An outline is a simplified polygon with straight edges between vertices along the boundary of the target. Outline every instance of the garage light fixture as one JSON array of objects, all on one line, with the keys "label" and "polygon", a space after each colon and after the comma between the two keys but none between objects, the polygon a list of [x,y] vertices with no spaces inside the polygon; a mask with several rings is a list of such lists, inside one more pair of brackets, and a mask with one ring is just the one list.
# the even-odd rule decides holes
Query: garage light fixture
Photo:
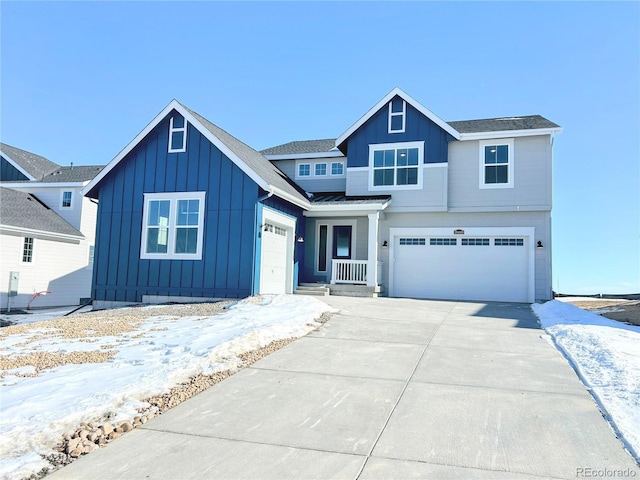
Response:
[{"label": "garage light fixture", "polygon": [[385,240],[382,245],[383,248],[388,248],[388,242]]},{"label": "garage light fixture", "polygon": [[538,241],[537,243],[537,247],[538,249],[542,249],[543,247],[543,245],[541,241]]},{"label": "garage light fixture", "polygon": [[304,238],[301,236],[300,235],[297,239],[298,244],[299,243],[303,243],[304,242]]}]

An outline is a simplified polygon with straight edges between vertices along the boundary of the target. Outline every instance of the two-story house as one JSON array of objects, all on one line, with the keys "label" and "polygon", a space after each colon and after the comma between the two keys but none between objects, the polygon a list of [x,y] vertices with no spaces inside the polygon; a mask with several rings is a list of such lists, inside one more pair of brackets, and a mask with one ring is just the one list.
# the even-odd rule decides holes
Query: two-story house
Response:
[{"label": "two-story house", "polygon": [[96,259],[94,271],[94,298],[99,306],[125,302],[240,297],[254,293],[292,293],[302,282],[367,286],[369,293],[403,297],[526,302],[551,299],[551,184],[553,139],[561,127],[540,116],[530,116],[446,122],[397,87],[335,139],[292,142],[257,152],[174,99],[84,190],[85,194],[99,201]]},{"label": "two-story house", "polygon": [[61,166],[39,155],[2,143],[0,147],[0,241],[1,245],[0,286],[0,308],[25,308],[36,294],[47,292],[32,303],[33,307],[76,305],[91,300],[91,286],[97,205],[89,199],[82,196],[81,191],[102,168],[97,166]]}]

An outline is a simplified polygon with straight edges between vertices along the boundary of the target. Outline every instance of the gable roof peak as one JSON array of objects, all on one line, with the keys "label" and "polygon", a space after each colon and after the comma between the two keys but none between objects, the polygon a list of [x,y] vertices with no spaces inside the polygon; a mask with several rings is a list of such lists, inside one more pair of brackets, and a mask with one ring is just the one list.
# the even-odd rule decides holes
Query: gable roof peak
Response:
[{"label": "gable roof peak", "polygon": [[396,86],[357,121],[336,139],[335,147],[340,148],[349,137],[365,123],[382,108],[386,106],[395,96],[399,96],[405,101],[449,134],[456,139],[460,139],[460,133],[454,128],[438,116],[400,88]]}]

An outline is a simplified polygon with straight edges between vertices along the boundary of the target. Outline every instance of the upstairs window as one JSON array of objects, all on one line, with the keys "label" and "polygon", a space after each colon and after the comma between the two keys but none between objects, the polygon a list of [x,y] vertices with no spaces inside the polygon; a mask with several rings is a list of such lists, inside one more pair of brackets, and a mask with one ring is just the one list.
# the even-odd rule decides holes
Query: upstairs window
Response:
[{"label": "upstairs window", "polygon": [[494,140],[484,141],[480,142],[480,188],[508,188],[513,187],[513,139],[507,139],[498,141]]},{"label": "upstairs window", "polygon": [[26,237],[24,238],[22,258],[22,263],[33,263],[33,258],[34,238],[32,237]]},{"label": "upstairs window", "polygon": [[388,123],[388,133],[401,133],[405,132],[406,120],[406,102],[399,97],[396,97],[389,102]]},{"label": "upstairs window", "polygon": [[298,167],[298,176],[301,177],[306,177],[311,175],[311,165],[309,164],[299,164]]},{"label": "upstairs window", "polygon": [[202,256],[202,246],[204,219],[204,210],[205,192],[179,192],[177,193],[153,193],[145,194],[145,199],[143,217],[143,227],[141,247],[141,259],[174,259],[199,260]]},{"label": "upstairs window", "polygon": [[418,188],[421,184],[423,149],[424,142],[413,142],[411,143],[385,144],[379,145],[370,145],[370,162],[371,184],[374,189],[380,189],[389,187]]},{"label": "upstairs window", "polygon": [[168,149],[168,153],[178,153],[186,151],[187,131],[187,122],[185,118],[179,115],[175,115],[170,118]]},{"label": "upstairs window", "polygon": [[318,176],[326,176],[327,174],[327,164],[325,163],[319,163],[315,164],[315,175]]},{"label": "upstairs window", "polygon": [[344,164],[341,162],[333,162],[331,165],[331,175],[338,176],[343,175],[344,173]]},{"label": "upstairs window", "polygon": [[65,191],[61,192],[61,208],[68,209],[72,208],[72,204],[73,192],[71,191]]}]

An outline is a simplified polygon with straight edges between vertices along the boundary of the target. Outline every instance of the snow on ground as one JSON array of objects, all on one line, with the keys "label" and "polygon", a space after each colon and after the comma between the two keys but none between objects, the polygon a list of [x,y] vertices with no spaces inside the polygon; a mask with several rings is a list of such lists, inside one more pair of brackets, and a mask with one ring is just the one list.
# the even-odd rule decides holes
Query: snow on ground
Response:
[{"label": "snow on ground", "polygon": [[92,310],[91,306],[87,306],[80,309],[76,306],[72,306],[68,307],[46,308],[41,309],[31,310],[16,309],[25,313],[20,313],[0,314],[0,320],[4,320],[9,322],[13,325],[27,324],[45,321],[61,317],[72,312],[77,313],[83,313]]},{"label": "snow on ground", "polygon": [[531,307],[539,318],[543,328],[551,335],[556,346],[568,359],[586,386],[591,392],[613,427],[622,438],[627,448],[636,459],[640,462],[640,327],[629,325],[602,317],[569,304],[556,301],[552,301],[544,304],[535,304]]},{"label": "snow on ground", "polygon": [[31,339],[30,350],[66,353],[76,351],[115,349],[119,352],[105,363],[67,365],[41,371],[37,377],[21,377],[16,374],[34,372],[28,367],[20,367],[0,380],[0,394],[2,401],[2,415],[0,419],[0,478],[24,478],[49,465],[39,455],[53,453],[53,448],[64,433],[72,431],[82,422],[96,421],[110,411],[116,414],[112,421],[131,419],[137,414],[137,408],[145,406],[141,399],[161,393],[197,374],[209,374],[235,367],[234,356],[266,345],[275,340],[302,336],[317,326],[313,320],[332,308],[315,298],[287,295],[274,295],[247,299],[231,307],[225,312],[212,317],[193,317],[157,316],[146,319],[137,330],[115,336],[86,339],[72,339],[41,334],[47,329],[45,323],[23,334],[16,334],[0,339],[0,353],[8,356],[25,353],[19,343]]}]

